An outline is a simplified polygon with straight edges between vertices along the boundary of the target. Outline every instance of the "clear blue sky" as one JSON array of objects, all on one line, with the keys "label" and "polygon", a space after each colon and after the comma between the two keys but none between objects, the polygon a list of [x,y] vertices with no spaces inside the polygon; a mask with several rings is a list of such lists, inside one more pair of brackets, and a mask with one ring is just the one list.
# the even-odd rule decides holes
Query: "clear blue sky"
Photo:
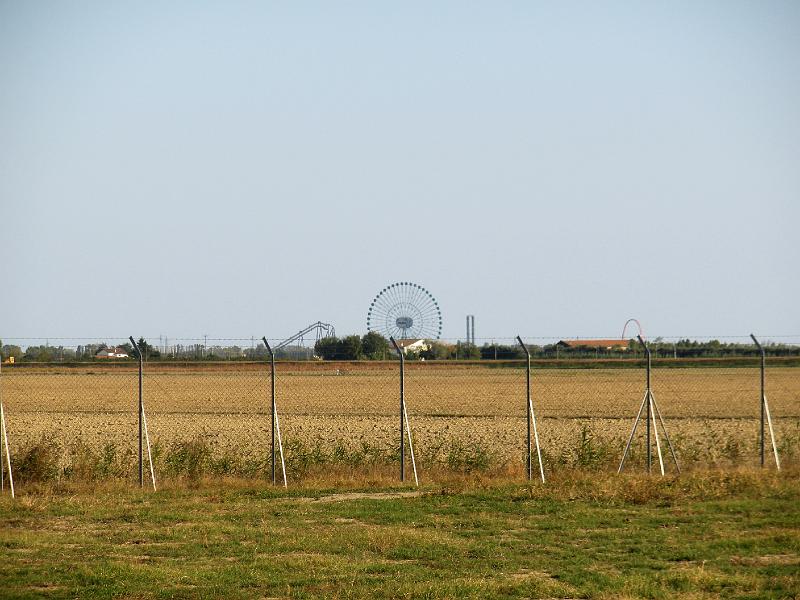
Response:
[{"label": "clear blue sky", "polygon": [[0,9],[0,336],[145,336],[281,337],[319,319],[333,323],[339,333],[363,332],[369,301],[387,282],[417,281],[441,301],[445,337],[463,336],[464,314],[475,313],[477,336],[617,336],[627,317],[639,317],[650,335],[800,334],[800,2],[363,3],[179,2],[0,2]]}]

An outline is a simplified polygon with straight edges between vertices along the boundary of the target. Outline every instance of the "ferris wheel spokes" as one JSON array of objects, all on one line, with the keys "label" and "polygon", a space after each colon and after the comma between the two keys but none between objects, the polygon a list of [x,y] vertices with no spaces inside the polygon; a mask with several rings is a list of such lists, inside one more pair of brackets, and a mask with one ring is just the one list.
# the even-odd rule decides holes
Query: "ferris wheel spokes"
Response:
[{"label": "ferris wheel spokes", "polygon": [[370,304],[367,315],[367,326],[369,331],[378,331],[386,335],[401,339],[424,338],[439,338],[441,334],[442,322],[441,312],[438,303],[428,290],[417,284],[410,282],[397,282],[383,288]]}]

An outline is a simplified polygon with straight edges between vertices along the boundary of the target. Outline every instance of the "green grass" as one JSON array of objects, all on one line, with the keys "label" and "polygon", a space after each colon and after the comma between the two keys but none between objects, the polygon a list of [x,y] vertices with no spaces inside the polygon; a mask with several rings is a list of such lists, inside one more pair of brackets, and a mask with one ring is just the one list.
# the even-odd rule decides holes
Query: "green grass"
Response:
[{"label": "green grass", "polygon": [[418,597],[671,598],[675,597],[788,598],[800,596],[800,471],[783,472],[693,472],[678,479],[563,471],[544,486],[461,477],[422,488],[420,495],[406,495],[414,488],[376,488],[333,491],[315,488],[281,490],[256,481],[207,480],[192,488],[174,481],[155,494],[111,482],[99,482],[95,488],[58,484],[24,488],[15,502],[6,495],[0,501],[0,596],[8,598],[61,597],[111,598]]}]

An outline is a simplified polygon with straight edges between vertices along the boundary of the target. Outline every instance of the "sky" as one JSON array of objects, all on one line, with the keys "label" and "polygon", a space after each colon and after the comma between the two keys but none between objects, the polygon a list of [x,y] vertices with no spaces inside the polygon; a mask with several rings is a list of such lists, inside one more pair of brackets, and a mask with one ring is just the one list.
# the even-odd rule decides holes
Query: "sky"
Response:
[{"label": "sky", "polygon": [[369,303],[388,283],[411,280],[430,290],[442,308],[444,338],[464,337],[465,315],[475,314],[476,338],[545,337],[618,337],[627,318],[637,317],[649,336],[800,336],[800,167],[800,5],[796,2],[380,2],[12,2],[0,0],[0,338],[137,336],[282,338],[317,320],[332,323],[340,334],[365,332]]}]

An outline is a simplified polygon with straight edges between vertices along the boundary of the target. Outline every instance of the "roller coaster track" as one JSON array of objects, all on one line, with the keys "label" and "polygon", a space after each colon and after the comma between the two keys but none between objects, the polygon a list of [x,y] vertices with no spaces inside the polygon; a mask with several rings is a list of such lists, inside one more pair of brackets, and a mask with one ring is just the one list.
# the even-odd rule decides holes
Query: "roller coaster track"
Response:
[{"label": "roller coaster track", "polygon": [[308,326],[292,336],[282,341],[272,348],[275,351],[279,350],[297,341],[302,340],[314,331],[317,341],[324,338],[335,336],[335,329],[332,325],[318,321]]}]

